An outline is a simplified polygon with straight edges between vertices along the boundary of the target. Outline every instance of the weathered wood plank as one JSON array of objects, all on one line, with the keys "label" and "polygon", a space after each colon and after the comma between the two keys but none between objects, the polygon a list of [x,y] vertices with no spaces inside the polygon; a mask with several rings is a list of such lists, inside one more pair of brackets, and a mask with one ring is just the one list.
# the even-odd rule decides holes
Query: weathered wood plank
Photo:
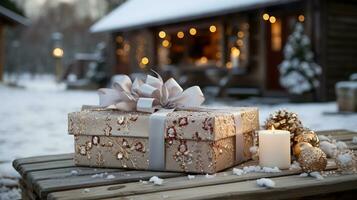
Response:
[{"label": "weathered wood plank", "polygon": [[[71,177],[56,179],[51,179],[39,181],[34,184],[34,188],[36,193],[42,198],[46,198],[48,193],[51,192],[73,189],[91,187],[106,185],[121,183],[134,182],[141,180],[147,179],[153,176],[157,176],[165,178],[181,176],[183,175],[182,173],[166,172],[137,171],[125,171],[119,172],[108,173],[100,177],[93,177],[92,175],[88,175],[75,177]],[[107,178],[108,174],[115,177]]]},{"label": "weathered wood plank", "polygon": [[70,167],[74,167],[74,161],[72,160],[60,160],[58,161],[53,161],[36,163],[28,164],[24,164],[19,166],[17,171],[19,172],[22,177],[26,177],[27,172],[45,170],[50,169],[54,169]]},{"label": "weathered wood plank", "polygon": [[224,173],[219,173],[213,178],[207,178],[203,175],[198,175],[194,180],[189,180],[186,176],[182,177],[166,179],[164,181],[164,185],[160,186],[155,186],[151,184],[145,184],[137,182],[133,183],[133,182],[125,184],[119,184],[97,187],[93,187],[88,190],[81,189],[65,191],[51,193],[48,195],[48,199],[55,200],[63,200],[86,199],[91,199],[91,200],[107,198],[122,197],[129,195],[133,195],[164,191],[183,189],[198,187],[209,186],[228,183],[251,180],[263,177],[270,177],[288,175],[294,174],[297,172],[289,171],[284,171],[284,173],[274,173],[270,174],[260,173],[253,173],[241,176],[236,176],[232,175],[232,172],[224,172],[228,175],[224,175]]},{"label": "weathered wood plank", "polygon": [[[325,194],[343,191],[353,190],[357,189],[357,175],[349,175],[333,176],[327,177],[323,180],[319,180],[309,177],[301,177],[297,175],[289,176],[273,178],[272,179],[276,184],[276,188],[270,189],[256,186],[256,180],[208,186],[191,188],[178,190],[173,190],[151,193],[140,195],[133,195],[120,198],[121,199],[139,199],[143,200],[148,199],[167,199],[165,198],[174,199],[273,199],[296,198],[310,196],[320,194]],[[114,200],[119,198],[110,198]]]},{"label": "weathered wood plank", "polygon": [[80,167],[70,167],[68,168],[63,168],[47,170],[36,171],[28,172],[26,176],[23,180],[28,186],[28,190],[32,192],[34,192],[34,188],[32,187],[36,184],[35,183],[41,180],[56,179],[62,178],[75,177],[87,175],[90,175],[107,172],[107,173],[124,171],[125,170],[117,169],[100,168]]},{"label": "weathered wood plank", "polygon": [[[240,176],[233,175],[231,168],[229,171],[219,173],[218,172],[214,178],[206,178],[205,175],[197,175],[195,179],[189,180],[187,176],[165,179],[163,185],[159,187],[151,184],[143,184],[138,182],[134,182],[123,184],[118,184],[96,187],[92,187],[85,191],[83,188],[74,190],[55,192],[48,195],[48,199],[64,200],[85,199],[98,199],[118,197],[123,197],[127,195],[139,194],[143,194],[162,191],[174,190],[198,187],[208,186],[220,184],[224,184],[244,181],[253,180],[260,178],[267,177],[277,177],[293,175],[302,173],[300,170],[285,170],[279,173],[251,173]],[[332,160],[329,160],[327,170],[333,169],[337,168],[335,164]],[[250,162],[250,165],[256,165],[256,162]],[[246,162],[243,166],[247,166]]]},{"label": "weathered wood plank", "polygon": [[52,155],[40,156],[24,158],[16,159],[13,162],[13,166],[17,171],[19,167],[19,166],[24,164],[28,164],[44,162],[55,161],[64,160],[68,160],[73,159],[73,153],[69,153],[71,154],[64,154]]},{"label": "weathered wood plank", "polygon": [[107,172],[107,173],[124,171],[122,169],[102,168],[79,167],[70,167],[68,168],[61,168],[57,169],[45,170],[29,172],[27,175],[27,181],[33,183],[37,181],[50,179],[63,178],[77,176],[90,175]]},{"label": "weathered wood plank", "polygon": [[21,190],[22,197],[23,199],[34,200],[38,199],[37,195],[31,191],[29,190],[28,189],[27,184],[21,180],[19,182],[19,187]]}]

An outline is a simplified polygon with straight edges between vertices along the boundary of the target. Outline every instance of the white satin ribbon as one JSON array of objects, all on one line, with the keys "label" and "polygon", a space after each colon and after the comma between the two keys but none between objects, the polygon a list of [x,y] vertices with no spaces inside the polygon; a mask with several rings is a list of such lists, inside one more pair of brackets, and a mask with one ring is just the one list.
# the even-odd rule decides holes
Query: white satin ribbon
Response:
[{"label": "white satin ribbon", "polygon": [[98,90],[100,105],[114,109],[126,111],[136,111],[152,113],[163,108],[167,109],[180,108],[178,109],[193,108],[197,108],[204,102],[204,96],[199,86],[193,86],[185,90],[183,90],[177,82],[172,78],[168,79],[165,83],[162,79],[155,71],[154,73],[159,77],[157,78],[147,74],[146,80],[135,79],[133,83],[127,75],[119,75],[118,80],[113,85],[113,89],[103,88]]}]

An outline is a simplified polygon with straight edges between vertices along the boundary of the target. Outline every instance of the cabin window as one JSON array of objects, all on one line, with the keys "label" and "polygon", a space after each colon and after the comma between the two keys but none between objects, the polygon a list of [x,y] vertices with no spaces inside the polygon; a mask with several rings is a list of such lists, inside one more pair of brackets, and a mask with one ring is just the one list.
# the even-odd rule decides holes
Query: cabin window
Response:
[{"label": "cabin window", "polygon": [[130,44],[129,43],[127,39],[126,41],[122,35],[117,35],[115,39],[117,45],[116,53],[118,60],[119,60],[124,63],[128,63],[129,57]]},{"label": "cabin window", "polygon": [[220,37],[220,33],[221,29],[218,25],[212,24],[204,24],[206,25],[193,26],[189,26],[182,28],[169,29],[161,30],[157,33],[158,38],[158,62],[160,66],[167,66],[169,65],[187,67],[218,67],[222,66],[221,60]]},{"label": "cabin window", "polygon": [[247,19],[241,19],[231,22],[229,26],[228,24],[227,31],[227,48],[228,56],[226,66],[227,69],[243,69],[247,67],[249,59],[249,24]]}]

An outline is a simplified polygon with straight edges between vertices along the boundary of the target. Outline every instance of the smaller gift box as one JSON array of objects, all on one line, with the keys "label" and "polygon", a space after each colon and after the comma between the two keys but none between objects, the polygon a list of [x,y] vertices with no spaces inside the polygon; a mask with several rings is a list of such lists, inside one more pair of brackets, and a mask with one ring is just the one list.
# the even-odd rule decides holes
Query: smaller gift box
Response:
[{"label": "smaller gift box", "polygon": [[147,80],[141,82],[136,80],[133,84],[128,77],[124,77],[114,86],[115,90],[107,89],[101,91],[101,107],[84,106],[82,111],[70,113],[68,117],[68,127],[69,133],[74,135],[75,141],[75,153],[74,157],[76,165],[99,167],[111,167],[149,170],[190,172],[201,173],[214,173],[233,166],[251,158],[250,148],[253,144],[254,131],[259,129],[258,109],[253,107],[231,108],[224,109],[200,107],[204,96],[197,86],[183,91],[173,79],[163,83],[160,77],[158,78],[148,76]]}]

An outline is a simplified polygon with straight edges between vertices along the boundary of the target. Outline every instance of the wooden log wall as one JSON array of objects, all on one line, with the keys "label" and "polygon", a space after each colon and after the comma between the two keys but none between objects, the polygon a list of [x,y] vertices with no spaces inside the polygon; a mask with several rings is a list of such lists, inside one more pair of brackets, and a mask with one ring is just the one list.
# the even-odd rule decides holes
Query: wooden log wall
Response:
[{"label": "wooden log wall", "polygon": [[326,43],[325,55],[326,60],[325,65],[325,84],[327,100],[335,100],[335,83],[343,80],[347,80],[352,73],[357,73],[357,1],[351,0],[329,0],[321,2],[328,4],[324,6],[326,9],[324,19],[327,32],[325,33]]}]

